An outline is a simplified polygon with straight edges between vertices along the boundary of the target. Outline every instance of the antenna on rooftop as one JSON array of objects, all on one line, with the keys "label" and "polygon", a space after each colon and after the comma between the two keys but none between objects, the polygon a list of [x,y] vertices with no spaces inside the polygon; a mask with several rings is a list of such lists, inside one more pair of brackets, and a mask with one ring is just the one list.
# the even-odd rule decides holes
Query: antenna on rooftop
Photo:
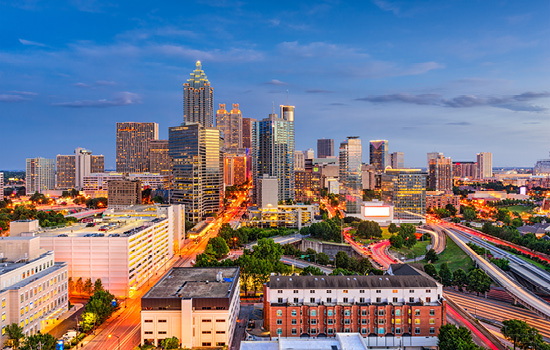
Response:
[{"label": "antenna on rooftop", "polygon": [[288,89],[286,90],[287,96],[287,102],[286,104],[288,107],[289,103],[289,90]]}]

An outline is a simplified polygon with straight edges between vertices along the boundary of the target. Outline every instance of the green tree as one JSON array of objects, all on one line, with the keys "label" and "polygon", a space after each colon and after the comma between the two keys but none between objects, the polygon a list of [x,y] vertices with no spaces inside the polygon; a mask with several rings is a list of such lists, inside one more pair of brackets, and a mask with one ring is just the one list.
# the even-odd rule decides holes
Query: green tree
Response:
[{"label": "green tree", "polygon": [[82,315],[81,323],[82,331],[85,333],[87,333],[94,329],[99,320],[98,315],[92,312],[84,312]]},{"label": "green tree", "polygon": [[94,293],[98,292],[99,291],[103,291],[104,289],[102,282],[100,278],[97,278],[94,283]]},{"label": "green tree", "polygon": [[89,312],[95,314],[97,317],[99,322],[102,322],[109,317],[114,310],[114,308],[112,305],[112,301],[116,299],[112,294],[105,290],[100,291],[96,291],[90,298],[84,309],[85,312]]},{"label": "green tree", "polygon": [[403,245],[403,239],[401,235],[397,235],[393,234],[395,235],[390,236],[389,241],[392,247],[398,249],[402,247]]},{"label": "green tree", "polygon": [[11,324],[6,326],[5,331],[6,340],[4,344],[4,346],[8,347],[12,347],[14,350],[18,350],[20,348],[21,342],[25,336],[23,332],[23,328],[18,325],[19,324],[13,323]]},{"label": "green tree", "polygon": [[399,230],[395,223],[391,223],[388,227],[388,231],[389,233],[394,234],[398,232],[399,232]]},{"label": "green tree", "polygon": [[515,319],[510,320],[504,320],[502,323],[501,332],[504,336],[506,338],[513,342],[514,348],[518,347],[521,349],[532,349],[530,348],[541,349],[540,345],[544,344],[542,336],[536,328],[529,326],[526,322]]},{"label": "green tree", "polygon": [[523,226],[523,220],[521,218],[517,217],[513,219],[511,223],[514,227],[519,227]]},{"label": "green tree", "polygon": [[164,198],[161,196],[157,195],[152,198],[152,202],[162,204],[164,203]]},{"label": "green tree", "polygon": [[476,345],[473,341],[471,333],[467,328],[463,327],[458,328],[452,324],[446,324],[448,325],[441,326],[439,331],[438,338],[438,344],[439,350],[476,350],[483,349]]},{"label": "green tree", "polygon": [[25,338],[21,347],[21,350],[33,350],[37,349],[44,350],[55,350],[57,339],[50,334],[46,333],[45,334],[41,333],[36,333],[38,334],[31,335]]},{"label": "green tree", "polygon": [[455,216],[457,214],[457,210],[455,206],[450,203],[448,203],[445,207],[445,208],[449,213],[451,216]]},{"label": "green tree", "polygon": [[439,272],[439,276],[441,281],[444,286],[448,287],[453,285],[453,274],[448,266],[447,262],[445,262],[441,264]]},{"label": "green tree", "polygon": [[225,240],[221,237],[214,237],[209,240],[208,245],[211,245],[215,256],[218,260],[229,253],[229,248]]},{"label": "green tree", "polygon": [[416,236],[416,227],[412,224],[401,224],[399,230],[399,235],[402,237],[403,241],[403,245],[404,245],[410,249],[411,248],[415,245],[417,241]]},{"label": "green tree", "polygon": [[180,345],[179,339],[176,337],[172,337],[170,338],[166,338],[162,340],[161,341],[161,345],[163,348],[164,349],[179,349]]},{"label": "green tree", "polygon": [[322,252],[317,254],[317,263],[323,265],[328,265],[330,262],[330,257],[326,254]]},{"label": "green tree", "polygon": [[88,295],[91,295],[93,292],[93,285],[91,279],[92,278],[88,278],[84,283],[83,288],[83,292]]},{"label": "green tree", "polygon": [[80,294],[83,292],[84,286],[84,285],[82,277],[79,277],[75,283],[75,291]]},{"label": "green tree", "polygon": [[465,207],[462,212],[463,214],[464,219],[467,221],[473,221],[477,219],[477,215],[474,209],[473,209],[469,207]]},{"label": "green tree", "polygon": [[466,289],[471,292],[475,292],[478,294],[488,292],[490,289],[491,284],[491,280],[489,276],[482,270],[477,268],[470,271],[467,276],[467,282]]},{"label": "green tree", "polygon": [[467,275],[465,271],[463,269],[459,268],[453,274],[453,286],[457,287],[459,291],[463,292],[463,287],[466,285],[467,281]]},{"label": "green tree", "polygon": [[511,221],[510,211],[509,210],[504,208],[501,208],[497,210],[496,219],[498,221],[500,221],[507,225],[509,225]]},{"label": "green tree", "polygon": [[425,256],[425,260],[428,262],[434,263],[438,260],[438,256],[436,252],[432,247],[431,249],[429,249]]},{"label": "green tree", "polygon": [[304,268],[300,274],[301,275],[305,276],[308,275],[324,275],[324,274],[321,269],[315,266],[308,266]]},{"label": "green tree", "polygon": [[358,226],[357,231],[357,235],[368,239],[374,238],[378,238],[382,237],[382,231],[378,223],[373,221],[361,221]]},{"label": "green tree", "polygon": [[349,265],[349,262],[350,258],[347,253],[343,251],[340,251],[336,254],[335,259],[335,266],[338,268],[347,269]]},{"label": "green tree", "polygon": [[424,265],[424,271],[430,276],[436,279],[438,279],[438,274],[437,270],[433,264],[432,264],[429,263]]}]

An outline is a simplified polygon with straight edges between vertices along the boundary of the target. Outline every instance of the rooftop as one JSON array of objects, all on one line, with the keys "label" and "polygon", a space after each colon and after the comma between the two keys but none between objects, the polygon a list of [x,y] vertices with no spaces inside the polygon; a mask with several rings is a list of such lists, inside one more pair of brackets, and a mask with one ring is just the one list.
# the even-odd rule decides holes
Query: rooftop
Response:
[{"label": "rooftop", "polygon": [[174,297],[187,299],[194,298],[226,298],[234,288],[234,282],[238,279],[239,267],[195,268],[177,267],[171,269],[160,281],[155,284],[143,298],[172,298]]}]

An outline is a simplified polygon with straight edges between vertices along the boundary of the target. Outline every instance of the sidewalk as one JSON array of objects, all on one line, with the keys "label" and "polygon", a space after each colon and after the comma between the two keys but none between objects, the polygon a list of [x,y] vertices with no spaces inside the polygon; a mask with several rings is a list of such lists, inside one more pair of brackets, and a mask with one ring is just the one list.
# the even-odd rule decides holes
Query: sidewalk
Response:
[{"label": "sidewalk", "polygon": [[69,310],[65,312],[55,319],[49,324],[48,324],[40,331],[43,333],[48,333],[51,331],[61,323],[65,320],[69,318],[73,315],[79,310],[83,307],[83,304],[74,304],[72,308]]}]

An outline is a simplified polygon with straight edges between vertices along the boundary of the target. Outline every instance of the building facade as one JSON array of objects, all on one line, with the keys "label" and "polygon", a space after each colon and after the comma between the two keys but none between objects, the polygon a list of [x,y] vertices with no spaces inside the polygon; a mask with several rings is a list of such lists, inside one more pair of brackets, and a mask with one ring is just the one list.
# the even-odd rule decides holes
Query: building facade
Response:
[{"label": "building facade", "polygon": [[174,188],[172,198],[172,203],[184,204],[190,221],[197,222],[208,216],[212,216],[219,211],[223,203],[224,154],[222,150],[222,140],[219,129],[209,127],[205,127],[198,123],[189,123],[169,128],[169,150],[173,163]]},{"label": "building facade", "polygon": [[315,216],[319,216],[319,207],[318,203],[313,205],[280,205],[261,207],[250,207],[247,211],[249,219],[245,223],[246,226],[263,228],[276,228],[280,227],[287,228],[295,228],[300,229],[303,227],[311,225],[315,220]]},{"label": "building facade", "polygon": [[202,69],[201,62],[197,60],[195,70],[190,74],[190,78],[183,85],[183,119],[184,123],[199,123],[205,127],[214,127],[213,100],[213,90],[207,77]]},{"label": "building facade", "polygon": [[451,158],[446,158],[442,155],[439,155],[435,158],[430,159],[429,163],[428,172],[428,182],[427,187],[434,191],[443,191],[447,193],[452,192],[453,186],[453,177],[452,162]]},{"label": "building facade", "polygon": [[339,181],[341,186],[340,191],[340,197],[345,202],[346,208],[346,213],[351,214],[359,214],[362,200],[362,150],[360,137],[351,136],[345,141],[340,144],[339,153]]},{"label": "building facade", "polygon": [[320,158],[331,158],[335,156],[334,153],[334,139],[318,139],[317,142],[317,157]]},{"label": "building facade", "polygon": [[242,147],[244,148],[248,148],[248,149],[252,148],[252,133],[253,123],[257,121],[256,119],[250,118],[243,118],[242,121]]},{"label": "building facade", "polygon": [[239,292],[239,267],[199,268],[180,268],[173,268],[141,298],[141,344],[151,343],[158,347],[162,339],[174,337],[178,338],[184,348],[230,348],[238,324],[237,319],[240,311]]},{"label": "building facade", "polygon": [[56,188],[61,190],[74,189],[82,190],[84,186],[84,177],[89,176],[93,173],[100,173],[104,172],[104,155],[94,155],[89,151],[82,148],[77,148],[74,155],[57,155]]},{"label": "building facade", "polygon": [[220,104],[219,109],[216,114],[216,126],[220,131],[224,139],[224,149],[241,149],[243,146],[243,120],[241,112],[239,108],[239,104],[234,104],[232,109],[229,113],[225,108],[225,104]]},{"label": "building facade", "polygon": [[47,159],[39,157],[37,158],[26,158],[26,194],[31,195],[38,191],[40,193],[44,191],[55,189],[55,161],[52,159]]},{"label": "building facade", "polygon": [[394,169],[401,169],[405,168],[404,161],[404,152],[392,152],[390,156],[391,167]]},{"label": "building facade", "polygon": [[241,185],[247,181],[249,176],[248,169],[248,158],[246,154],[227,154],[227,152],[224,156],[224,182],[225,186]]},{"label": "building facade", "polygon": [[477,171],[478,166],[476,162],[452,162],[453,170],[453,177],[456,178],[473,180],[478,178]]},{"label": "building facade", "polygon": [[75,159],[74,155],[57,155],[56,160],[57,165],[56,182],[56,189],[64,190],[69,189],[75,188]]},{"label": "building facade", "polygon": [[328,276],[271,276],[268,284],[264,285],[264,328],[269,330],[271,337],[333,337],[338,333],[358,333],[365,337],[407,336],[420,337],[437,337],[440,327],[446,323],[446,305],[441,284],[425,274],[418,272],[410,275]]},{"label": "building facade", "polygon": [[484,179],[493,177],[492,164],[492,153],[488,152],[482,152],[477,154],[477,160],[478,168],[477,172],[479,177],[479,179]]},{"label": "building facade", "polygon": [[116,171],[124,173],[149,172],[150,161],[149,163],[150,140],[158,140],[158,123],[124,122],[121,123],[116,123]]},{"label": "building facade", "polygon": [[371,140],[369,143],[370,164],[374,166],[377,172],[383,172],[390,164],[390,160],[388,150],[388,140]]},{"label": "building facade", "polygon": [[413,222],[425,221],[426,207],[426,183],[427,174],[419,169],[387,169],[381,178],[382,201],[394,204],[394,219],[405,220]]},{"label": "building facade", "polygon": [[83,190],[85,194],[94,197],[105,197],[108,193],[110,181],[121,180],[125,178],[129,180],[140,180],[142,190],[149,188],[154,190],[158,189],[167,190],[170,188],[170,183],[171,179],[169,175],[164,175],[148,173],[130,173],[128,174],[112,172],[107,173],[93,173],[84,178],[83,185],[84,183]]},{"label": "building facade", "polygon": [[0,172],[0,201],[3,201],[4,199],[4,173],[2,172]]},{"label": "building facade", "polygon": [[140,180],[132,180],[124,178],[122,179],[108,181],[108,208],[116,210],[120,210],[135,205],[142,204],[142,193]]},{"label": "building facade", "polygon": [[163,175],[172,175],[172,161],[169,154],[169,140],[152,140],[149,145],[150,145],[149,155],[150,167],[150,173],[157,173]]},{"label": "building facade", "polygon": [[311,169],[300,171],[295,171],[295,198],[296,202],[319,202],[320,199],[321,183],[322,185],[321,174],[319,167],[314,167]]},{"label": "building facade", "polygon": [[297,171],[304,171],[305,169],[305,153],[299,150],[295,150],[294,155],[294,170]]},{"label": "building facade", "polygon": [[447,193],[440,191],[426,191],[426,210],[433,209],[443,209],[449,204],[453,205],[458,211],[460,208],[460,196]]}]

